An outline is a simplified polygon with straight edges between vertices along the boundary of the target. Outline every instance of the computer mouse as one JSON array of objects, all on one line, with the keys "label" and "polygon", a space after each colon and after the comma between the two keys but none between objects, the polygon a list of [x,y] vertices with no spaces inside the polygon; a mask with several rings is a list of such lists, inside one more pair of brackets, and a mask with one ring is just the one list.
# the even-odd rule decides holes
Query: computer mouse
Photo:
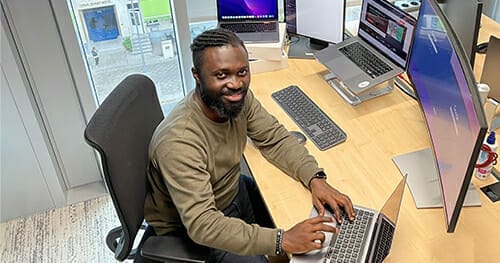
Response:
[{"label": "computer mouse", "polygon": [[484,42],[479,44],[478,44],[476,48],[476,52],[480,54],[485,54],[487,52],[488,48],[488,42]]},{"label": "computer mouse", "polygon": [[301,144],[305,144],[305,143],[307,139],[305,135],[301,132],[297,131],[290,131],[290,134],[294,136],[298,141]]}]

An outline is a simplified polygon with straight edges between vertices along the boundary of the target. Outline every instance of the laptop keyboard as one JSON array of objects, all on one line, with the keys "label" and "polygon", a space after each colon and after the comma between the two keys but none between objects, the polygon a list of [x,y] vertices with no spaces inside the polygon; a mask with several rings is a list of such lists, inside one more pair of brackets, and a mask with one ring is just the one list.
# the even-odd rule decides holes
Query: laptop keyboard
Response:
[{"label": "laptop keyboard", "polygon": [[389,253],[393,238],[395,229],[393,225],[384,219],[381,224],[379,233],[378,240],[375,244],[376,244],[374,257],[373,262],[377,263],[382,262]]},{"label": "laptop keyboard", "polygon": [[276,31],[277,27],[277,23],[273,22],[271,23],[227,23],[221,24],[221,28],[227,29],[233,32],[239,33],[256,32],[272,32]]},{"label": "laptop keyboard", "polygon": [[366,73],[373,78],[375,78],[388,72],[393,68],[384,62],[365,47],[358,42],[352,42],[352,43],[338,49]]},{"label": "laptop keyboard", "polygon": [[272,97],[306,134],[320,150],[325,150],[338,144],[346,140],[346,133],[332,120],[298,87],[294,85],[291,85],[272,94]]},{"label": "laptop keyboard", "polygon": [[333,235],[326,254],[325,255],[324,263],[343,262],[359,262],[362,252],[367,243],[366,241],[368,233],[367,230],[373,219],[375,213],[355,208],[356,218],[351,222],[343,211],[342,214],[342,224],[340,224],[339,235]]}]

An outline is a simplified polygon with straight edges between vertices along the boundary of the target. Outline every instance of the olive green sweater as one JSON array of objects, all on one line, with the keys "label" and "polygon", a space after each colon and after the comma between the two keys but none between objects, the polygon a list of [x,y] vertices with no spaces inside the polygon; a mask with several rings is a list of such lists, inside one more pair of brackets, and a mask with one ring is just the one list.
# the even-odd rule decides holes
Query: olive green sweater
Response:
[{"label": "olive green sweater", "polygon": [[275,118],[266,111],[249,90],[242,111],[237,118],[221,123],[216,123],[206,117],[194,100],[194,92],[189,93],[158,126],[153,136],[150,147],[149,188],[145,204],[145,218],[160,236],[181,229],[183,224],[190,238],[196,243],[242,255],[275,255],[277,229],[264,228],[254,224],[250,225],[237,218],[225,217],[221,211],[228,206],[237,194],[240,172],[240,160],[249,137],[267,160],[294,178],[301,181],[306,187],[314,174],[321,170],[315,160],[307,151]]}]

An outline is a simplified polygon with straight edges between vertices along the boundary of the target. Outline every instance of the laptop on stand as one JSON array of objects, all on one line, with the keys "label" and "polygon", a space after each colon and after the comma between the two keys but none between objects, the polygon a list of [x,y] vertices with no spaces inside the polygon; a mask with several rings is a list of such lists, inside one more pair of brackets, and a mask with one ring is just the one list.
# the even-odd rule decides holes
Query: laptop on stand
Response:
[{"label": "laptop on stand", "polygon": [[359,28],[357,35],[319,51],[314,54],[318,61],[325,65],[330,71],[333,78],[338,78],[339,82],[354,94],[359,94],[379,84],[392,79],[405,71],[411,46],[416,19],[412,16],[386,0],[363,0],[361,8]]},{"label": "laptop on stand", "polygon": [[[352,223],[345,216],[340,227],[338,235],[325,233],[325,239],[323,248],[299,255],[293,255],[290,262],[297,263],[364,262],[382,262],[389,253],[394,235],[396,225],[400,209],[406,181],[406,176],[403,177],[393,192],[379,212],[375,210],[355,205],[356,218]],[[319,215],[313,206],[310,217]],[[327,211],[324,215],[332,216],[331,212]]]},{"label": "laptop on stand", "polygon": [[246,43],[272,43],[279,42],[278,8],[278,0],[217,0],[217,10],[218,26],[227,29],[236,33],[240,39]]}]

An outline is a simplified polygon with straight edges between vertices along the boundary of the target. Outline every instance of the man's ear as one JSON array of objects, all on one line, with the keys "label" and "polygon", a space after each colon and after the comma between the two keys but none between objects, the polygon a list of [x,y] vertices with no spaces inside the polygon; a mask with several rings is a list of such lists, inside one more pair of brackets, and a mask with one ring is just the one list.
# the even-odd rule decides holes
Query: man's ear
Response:
[{"label": "man's ear", "polygon": [[193,77],[195,80],[197,84],[200,84],[199,74],[198,70],[194,67],[192,67],[191,70]]}]

